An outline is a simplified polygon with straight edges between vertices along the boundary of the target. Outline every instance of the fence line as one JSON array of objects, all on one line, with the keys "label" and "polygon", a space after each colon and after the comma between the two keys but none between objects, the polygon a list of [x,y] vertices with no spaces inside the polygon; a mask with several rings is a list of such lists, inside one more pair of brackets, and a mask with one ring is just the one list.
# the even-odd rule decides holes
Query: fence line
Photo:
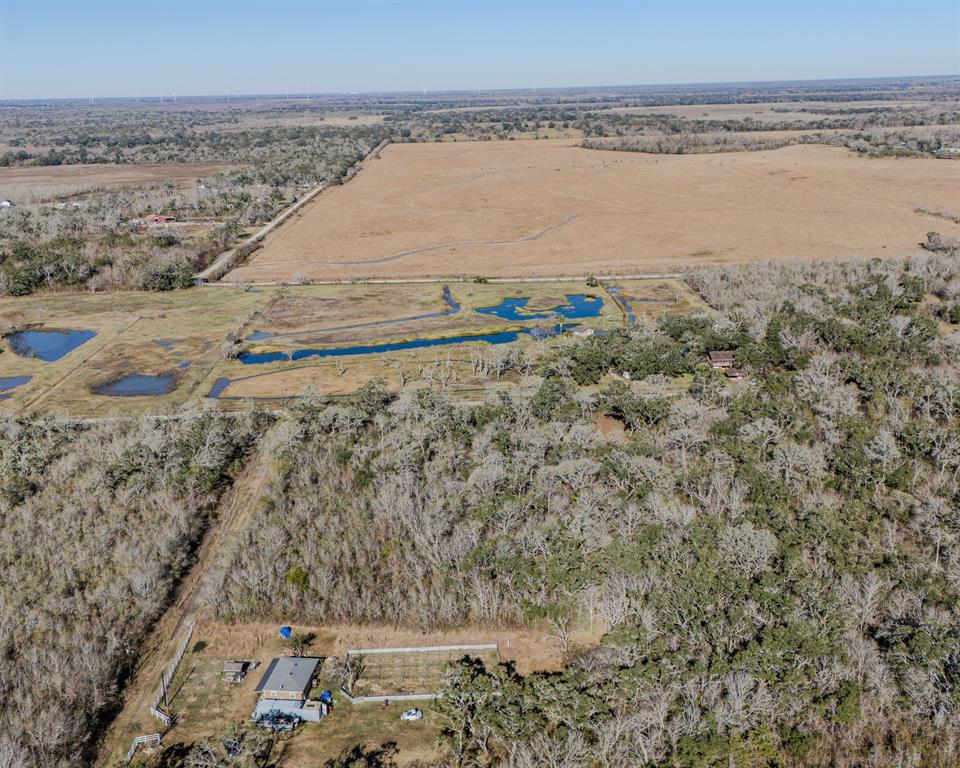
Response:
[{"label": "fence line", "polygon": [[498,650],[498,646],[495,642],[485,644],[452,645],[440,646],[414,647],[379,648],[377,649],[349,649],[346,651],[347,655],[368,655],[394,653],[441,652],[465,650]]},{"label": "fence line", "polygon": [[[180,645],[167,671],[161,673],[161,686],[151,708],[151,714],[154,709],[158,709],[161,701],[165,698],[165,694],[176,672],[190,642],[195,628],[195,624],[191,624],[188,629],[186,635]],[[170,724],[165,722],[165,726]]]},{"label": "fence line", "polygon": [[161,735],[158,731],[157,733],[143,735],[134,737],[131,746],[126,755],[124,761],[125,764],[129,764],[131,761],[138,747],[142,744],[155,741],[160,743]]},{"label": "fence line", "polygon": [[341,692],[351,704],[372,703],[377,703],[387,701],[421,701],[434,700],[438,698],[439,694],[434,693],[412,694],[404,694],[377,696],[352,696],[347,692],[345,688],[341,687]]},{"label": "fence line", "polygon": [[156,707],[151,707],[149,713],[162,722],[166,727],[170,727],[172,724],[172,717],[164,711]]}]

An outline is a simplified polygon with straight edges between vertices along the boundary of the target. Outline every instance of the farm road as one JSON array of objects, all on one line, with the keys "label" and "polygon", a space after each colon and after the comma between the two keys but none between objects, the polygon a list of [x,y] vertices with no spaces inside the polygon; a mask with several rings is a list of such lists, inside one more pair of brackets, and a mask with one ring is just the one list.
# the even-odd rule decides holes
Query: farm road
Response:
[{"label": "farm road", "polygon": [[[536,241],[548,233],[571,223],[577,218],[575,213],[567,213],[561,221],[530,234],[516,239],[496,240],[468,240],[423,247],[385,256],[365,259],[318,263],[331,266],[387,263],[411,256],[455,247],[468,246],[507,245]],[[271,266],[276,266],[291,262],[280,262],[273,262]]]},{"label": "farm road", "polygon": [[272,460],[274,427],[265,434],[256,451],[220,502],[218,512],[199,547],[193,566],[177,587],[173,601],[161,618],[157,621],[142,647],[138,665],[122,696],[122,707],[103,737],[97,766],[112,766],[121,761],[135,736],[162,730],[161,724],[149,714],[159,686],[161,671],[167,668],[189,627],[204,617],[205,597],[214,590],[239,538],[249,523],[273,470]]},{"label": "farm road", "polygon": [[[273,230],[289,218],[297,211],[320,194],[327,187],[326,183],[322,183],[310,191],[291,206],[283,210],[278,216],[268,223],[249,238],[245,240],[243,244],[257,243]],[[198,280],[218,279],[233,266],[233,262],[239,245],[224,252],[209,266],[194,277]]]}]

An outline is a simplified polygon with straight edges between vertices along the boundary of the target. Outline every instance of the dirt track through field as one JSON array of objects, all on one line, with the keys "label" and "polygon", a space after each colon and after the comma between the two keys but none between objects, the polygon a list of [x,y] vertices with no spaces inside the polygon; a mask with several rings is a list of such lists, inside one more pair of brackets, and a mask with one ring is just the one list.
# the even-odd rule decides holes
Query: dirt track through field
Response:
[{"label": "dirt track through field", "polygon": [[568,224],[576,219],[576,214],[569,213],[558,223],[544,228],[532,234],[520,238],[505,240],[469,240],[453,243],[449,243],[416,249],[382,257],[349,261],[329,262],[327,266],[362,264],[375,264],[386,263],[419,254],[465,246],[506,245],[534,241],[539,239],[544,235]]},{"label": "dirt track through field", "polygon": [[163,730],[161,723],[151,717],[149,711],[158,690],[161,671],[166,669],[189,628],[202,617],[206,597],[215,586],[238,539],[248,525],[272,470],[272,454],[268,433],[263,438],[258,449],[221,501],[218,513],[197,551],[195,564],[180,583],[173,601],[142,646],[140,661],[132,679],[124,691],[122,709],[105,734],[97,764],[104,767],[116,765],[125,754],[134,736]]},{"label": "dirt track through field", "polygon": [[[452,278],[473,276],[515,278],[673,270],[692,266],[750,261],[836,259],[893,255],[917,251],[931,224],[916,208],[921,205],[960,210],[960,163],[926,158],[866,158],[841,148],[801,145],[766,151],[700,155],[656,155],[583,149],[566,140],[392,144],[351,183],[323,194],[294,221],[268,236],[261,251],[225,278],[251,281]],[[944,236],[960,236],[960,225],[945,221],[936,227]]]}]

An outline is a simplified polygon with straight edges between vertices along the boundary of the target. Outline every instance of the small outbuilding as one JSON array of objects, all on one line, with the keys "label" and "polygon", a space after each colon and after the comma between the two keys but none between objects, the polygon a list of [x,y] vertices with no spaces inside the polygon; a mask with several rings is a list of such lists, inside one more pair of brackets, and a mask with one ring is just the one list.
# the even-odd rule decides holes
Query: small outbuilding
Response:
[{"label": "small outbuilding", "polygon": [[242,682],[248,670],[252,669],[253,665],[248,661],[237,661],[233,660],[224,662],[223,671],[224,677],[228,683],[238,684]]},{"label": "small outbuilding", "polygon": [[596,333],[595,329],[582,325],[578,325],[571,328],[571,333],[574,337],[581,338],[587,338],[592,336]]}]

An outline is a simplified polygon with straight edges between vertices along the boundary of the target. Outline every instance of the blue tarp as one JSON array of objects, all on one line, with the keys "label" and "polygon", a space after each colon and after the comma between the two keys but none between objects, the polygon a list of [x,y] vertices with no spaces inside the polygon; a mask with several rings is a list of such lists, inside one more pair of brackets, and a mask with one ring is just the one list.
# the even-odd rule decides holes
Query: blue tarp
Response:
[{"label": "blue tarp", "polygon": [[279,629],[279,634],[282,638],[286,639],[290,639],[292,635],[291,627],[287,626],[284,626]]}]

